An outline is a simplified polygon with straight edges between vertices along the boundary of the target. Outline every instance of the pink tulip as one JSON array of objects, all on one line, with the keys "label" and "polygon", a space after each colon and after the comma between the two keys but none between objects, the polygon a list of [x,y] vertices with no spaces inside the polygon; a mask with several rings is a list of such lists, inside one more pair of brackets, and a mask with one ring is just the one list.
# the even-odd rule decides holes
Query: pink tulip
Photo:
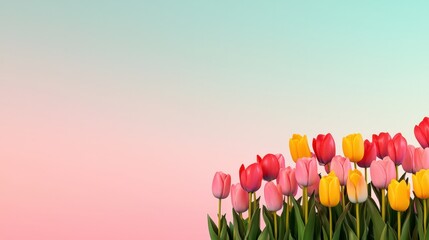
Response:
[{"label": "pink tulip", "polygon": [[318,174],[316,180],[312,185],[309,186],[307,192],[308,190],[308,195],[310,195],[310,197],[313,193],[317,196],[319,193],[320,176]]},{"label": "pink tulip", "polygon": [[391,137],[389,133],[385,132],[382,132],[378,134],[380,135],[373,134],[372,137],[372,141],[375,145],[377,150],[377,156],[379,159],[383,159],[384,157],[388,156],[388,143],[391,139]]},{"label": "pink tulip", "polygon": [[302,188],[310,186],[314,183],[315,183],[317,178],[319,177],[317,171],[317,162],[315,158],[311,158],[301,158],[297,160],[296,165],[296,170],[295,175],[297,182]]},{"label": "pink tulip", "polygon": [[250,165],[246,169],[242,164],[239,171],[240,178],[240,182],[243,189],[248,192],[256,192],[261,186],[262,179],[263,175],[263,171],[259,163],[254,163]]},{"label": "pink tulip", "polygon": [[213,179],[212,186],[212,192],[214,196],[215,197],[219,199],[224,199],[228,197],[230,190],[231,182],[231,178],[229,174],[226,174],[222,172],[216,172],[216,173]]},{"label": "pink tulip", "polygon": [[416,148],[412,145],[408,145],[407,149],[407,153],[405,158],[402,164],[403,170],[409,173],[415,173],[422,169],[429,169],[429,148],[424,148],[426,149],[420,148],[421,147]]},{"label": "pink tulip", "polygon": [[312,146],[316,156],[320,164],[325,165],[329,163],[335,155],[336,150],[335,146],[335,142],[331,134],[329,133],[325,135],[321,134],[318,135],[317,138],[313,138]]},{"label": "pink tulip", "polygon": [[279,185],[276,186],[273,182],[267,182],[264,188],[264,194],[266,205],[268,211],[277,211],[281,209],[283,204],[283,196]]},{"label": "pink tulip", "polygon": [[396,165],[401,165],[403,161],[405,158],[407,150],[407,142],[405,138],[400,134],[402,133],[398,133],[389,141],[388,146],[388,154],[390,158],[395,164]]},{"label": "pink tulip", "polygon": [[257,157],[257,161],[260,165],[262,169],[263,173],[263,179],[267,181],[270,181],[277,178],[279,171],[280,168],[278,159],[275,155],[271,154],[266,154],[262,159],[258,154]]},{"label": "pink tulip", "polygon": [[283,155],[281,154],[275,154],[276,158],[277,157],[279,164],[280,168],[285,168],[285,159]]},{"label": "pink tulip", "polygon": [[236,183],[238,184],[233,184],[231,187],[231,200],[233,207],[234,208],[236,212],[241,213],[246,212],[249,206],[249,194],[242,188],[240,184]]},{"label": "pink tulip", "polygon": [[376,146],[374,142],[370,142],[369,140],[365,140],[364,145],[364,156],[362,160],[358,162],[357,161],[357,165],[363,168],[367,168],[370,167],[371,163],[376,159],[377,155],[377,150]]},{"label": "pink tulip", "polygon": [[290,168],[292,167],[288,167],[286,168],[281,168],[277,179],[277,183],[281,188],[283,195],[288,196],[294,196],[296,195],[298,186],[296,180],[295,173],[295,169]]},{"label": "pink tulip", "polygon": [[351,163],[349,159],[341,156],[339,155],[338,155],[334,157],[331,162],[331,171],[334,171],[335,175],[338,177],[341,186],[345,186],[346,185],[349,172],[351,169]]},{"label": "pink tulip", "polygon": [[426,117],[418,124],[420,125],[416,125],[414,129],[414,134],[415,136],[422,148],[427,148],[429,145],[429,118],[427,117]]},{"label": "pink tulip", "polygon": [[392,179],[396,179],[396,173],[395,166],[393,162],[389,157],[385,157],[383,160],[375,161],[372,162],[370,168],[370,173],[372,182],[374,186],[380,189],[387,189],[389,184]]}]

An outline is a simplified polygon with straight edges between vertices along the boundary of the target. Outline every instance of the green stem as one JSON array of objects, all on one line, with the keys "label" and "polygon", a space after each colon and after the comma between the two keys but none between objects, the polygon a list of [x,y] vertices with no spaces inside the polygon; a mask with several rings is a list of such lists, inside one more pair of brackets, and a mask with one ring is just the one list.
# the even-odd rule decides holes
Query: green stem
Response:
[{"label": "green stem", "polygon": [[402,238],[401,237],[401,214],[398,210],[397,214],[397,218],[398,226],[397,225],[398,231],[398,239]]},{"label": "green stem", "polygon": [[253,194],[254,201],[253,199],[254,203],[254,211],[258,210],[257,209],[256,195],[255,191]]},{"label": "green stem", "polygon": [[426,199],[423,199],[423,229],[425,230],[425,234],[426,234],[426,230],[427,224],[426,226],[427,221],[426,223],[427,219],[427,212],[426,203]]},{"label": "green stem", "polygon": [[239,216],[241,220],[243,220],[243,216],[242,213],[239,213]]},{"label": "green stem", "polygon": [[398,165],[395,165],[396,173],[396,180],[400,179],[399,178],[398,169]]},{"label": "green stem", "polygon": [[308,220],[308,198],[307,200],[308,196],[308,188],[306,187],[304,187],[303,192],[303,200],[304,216],[305,224],[307,224]]},{"label": "green stem", "polygon": [[252,208],[252,199],[251,201],[252,197],[252,193],[248,193],[249,195],[249,201],[248,216],[249,223],[248,226],[250,227],[251,222]]},{"label": "green stem", "polygon": [[330,232],[329,239],[332,240],[332,231],[333,233],[332,228],[332,211],[330,206],[329,208],[329,224]]},{"label": "green stem", "polygon": [[286,232],[290,231],[289,230],[289,208],[290,198],[292,197],[288,196],[287,199],[286,214]]},{"label": "green stem", "polygon": [[218,208],[218,235],[220,238],[221,228],[221,199],[219,199]]},{"label": "green stem", "polygon": [[365,168],[365,182],[368,183],[367,178],[367,168]]},{"label": "green stem", "polygon": [[360,239],[360,228],[359,213],[359,203],[356,203],[356,216],[357,232],[357,238]]},{"label": "green stem", "polygon": [[345,187],[343,186],[341,186],[342,201],[342,205],[344,211],[345,209]]},{"label": "green stem", "polygon": [[357,164],[358,163],[354,162],[354,168],[357,169]]},{"label": "green stem", "polygon": [[381,211],[383,222],[385,222],[385,191],[386,191],[385,189],[381,189]]},{"label": "green stem", "polygon": [[276,240],[277,240],[277,215],[275,211],[273,212],[274,218],[274,235]]}]

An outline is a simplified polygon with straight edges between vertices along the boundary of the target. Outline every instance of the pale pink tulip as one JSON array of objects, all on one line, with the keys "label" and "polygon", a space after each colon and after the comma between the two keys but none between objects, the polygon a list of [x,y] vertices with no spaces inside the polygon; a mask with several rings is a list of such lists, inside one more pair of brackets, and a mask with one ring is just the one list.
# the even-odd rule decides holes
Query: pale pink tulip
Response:
[{"label": "pale pink tulip", "polygon": [[341,156],[339,155],[338,155],[334,157],[331,162],[330,170],[335,172],[335,174],[338,178],[341,186],[345,186],[347,182],[349,172],[351,169],[351,164],[349,159]]},{"label": "pale pink tulip", "polygon": [[301,158],[297,160],[296,165],[296,170],[295,175],[297,182],[302,188],[305,187],[311,186],[312,184],[316,182],[317,178],[319,178],[317,171],[317,160],[313,157],[311,158]]},{"label": "pale pink tulip", "polygon": [[387,189],[389,184],[392,179],[396,179],[396,173],[395,166],[394,162],[389,158],[391,157],[386,157],[382,159],[384,160],[374,161],[372,162],[370,168],[370,173],[372,182],[374,186],[380,189]]},{"label": "pale pink tulip", "polygon": [[292,167],[288,167],[286,168],[281,168],[277,179],[277,184],[280,185],[283,195],[288,196],[294,196],[296,195],[298,186],[296,180],[295,173],[295,169],[290,168]]},{"label": "pale pink tulip", "polygon": [[249,206],[249,195],[241,186],[241,184],[237,183],[238,184],[233,184],[231,187],[231,199],[232,205],[236,212],[241,213],[246,212]]},{"label": "pale pink tulip", "polygon": [[267,209],[270,211],[277,211],[281,209],[283,204],[283,196],[279,185],[276,186],[273,182],[267,182],[264,188],[264,195]]},{"label": "pale pink tulip", "polygon": [[402,164],[403,170],[409,173],[415,173],[422,169],[428,169],[429,167],[429,148],[424,149],[420,147],[416,148],[412,145],[408,145],[407,150],[406,156]]},{"label": "pale pink tulip", "polygon": [[224,199],[228,197],[230,190],[231,182],[231,178],[229,174],[226,174],[222,172],[216,172],[216,173],[213,179],[212,186],[212,192],[214,196],[215,197],[219,199]]}]

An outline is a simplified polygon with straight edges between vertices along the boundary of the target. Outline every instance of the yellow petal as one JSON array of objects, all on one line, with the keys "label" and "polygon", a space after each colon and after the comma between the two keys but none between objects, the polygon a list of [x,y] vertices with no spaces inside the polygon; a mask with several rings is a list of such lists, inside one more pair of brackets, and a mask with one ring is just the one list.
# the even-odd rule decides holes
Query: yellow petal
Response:
[{"label": "yellow petal", "polygon": [[388,199],[390,206],[391,204],[392,209],[396,210],[396,195],[397,197],[396,187],[398,184],[399,183],[395,180],[392,180],[390,184],[388,186]]},{"label": "yellow petal", "polygon": [[297,148],[298,140],[296,140],[293,138],[291,138],[289,142],[289,147],[291,156],[294,162],[296,162],[298,158],[298,152]]},{"label": "yellow petal", "polygon": [[325,206],[329,207],[329,183],[327,178],[326,176],[321,178],[319,185],[319,194],[320,202]]},{"label": "yellow petal", "polygon": [[424,170],[420,179],[419,178],[422,192],[422,196],[424,200],[425,199],[429,198],[429,170]]},{"label": "yellow petal", "polygon": [[329,185],[329,191],[330,207],[334,207],[334,206],[338,205],[338,204],[340,200],[340,187],[339,180],[337,177],[333,177]]},{"label": "yellow petal", "polygon": [[417,175],[418,174],[422,171],[420,171],[416,174],[413,174],[412,176],[414,192],[417,197],[421,199],[422,199],[423,195],[422,192],[422,188],[420,184],[419,179]]},{"label": "yellow petal", "polygon": [[306,134],[299,140],[298,145],[298,154],[299,158],[307,157],[311,157],[311,153],[309,147]]},{"label": "yellow petal", "polygon": [[353,162],[357,162],[361,160],[363,158],[364,154],[364,144],[363,139],[361,135],[362,134],[355,134],[353,140]]},{"label": "yellow petal", "polygon": [[349,137],[348,136],[343,138],[342,146],[343,150],[345,156],[351,160],[353,155],[352,144]]}]

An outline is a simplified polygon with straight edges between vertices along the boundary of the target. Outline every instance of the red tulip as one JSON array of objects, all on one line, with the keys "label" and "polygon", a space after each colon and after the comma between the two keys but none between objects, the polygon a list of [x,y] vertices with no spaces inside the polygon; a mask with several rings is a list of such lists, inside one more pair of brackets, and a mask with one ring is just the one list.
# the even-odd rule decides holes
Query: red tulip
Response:
[{"label": "red tulip", "polygon": [[233,207],[234,208],[236,212],[241,213],[246,212],[249,206],[249,194],[242,188],[240,184],[236,183],[238,184],[233,184],[231,187],[231,200]]},{"label": "red tulip", "polygon": [[391,137],[389,133],[385,132],[382,132],[378,134],[380,135],[373,134],[372,137],[372,141],[375,145],[377,150],[377,156],[379,159],[383,159],[384,157],[388,156],[388,143],[391,139]]},{"label": "red tulip", "polygon": [[262,167],[263,175],[263,179],[267,181],[270,181],[277,178],[279,171],[280,168],[278,159],[275,155],[271,154],[267,154],[262,159],[258,154],[257,157],[257,161],[260,165]]},{"label": "red tulip", "polygon": [[248,192],[256,192],[261,186],[262,179],[263,175],[263,171],[259,163],[254,163],[250,165],[246,169],[242,164],[239,171],[240,178],[240,182],[243,189]]},{"label": "red tulip", "polygon": [[316,178],[319,178],[317,171],[317,163],[315,158],[300,158],[296,163],[296,170],[295,175],[297,182],[302,188],[310,186],[316,182]]},{"label": "red tulip", "polygon": [[357,161],[357,165],[363,168],[367,168],[370,167],[371,163],[376,159],[377,155],[377,150],[376,146],[374,142],[370,142],[369,140],[365,140],[364,145],[364,156],[362,160],[358,162]]},{"label": "red tulip", "polygon": [[275,155],[277,158],[279,163],[280,169],[283,168],[285,168],[285,159],[283,155],[281,154],[275,154]]},{"label": "red tulip", "polygon": [[405,158],[402,164],[402,166],[405,172],[412,173],[414,174],[422,169],[429,169],[429,148],[424,148],[426,149],[420,148],[421,147],[416,148],[412,145],[408,145],[407,149],[407,153]]},{"label": "red tulip", "polygon": [[407,150],[407,142],[405,138],[400,134],[402,133],[398,133],[389,141],[388,146],[388,154],[389,156],[395,164],[396,165],[401,165],[402,163],[405,158]]},{"label": "red tulip", "polygon": [[219,199],[224,199],[228,197],[230,190],[231,182],[231,178],[229,174],[226,174],[222,172],[216,172],[216,173],[213,179],[212,186],[212,192],[215,197]]},{"label": "red tulip", "polygon": [[417,140],[421,146],[423,148],[427,148],[429,145],[429,118],[427,117],[425,117],[419,124],[414,127],[414,134]]},{"label": "red tulip", "polygon": [[277,211],[281,209],[283,204],[283,196],[279,185],[276,186],[273,182],[267,182],[264,188],[264,194],[267,210],[273,212]]},{"label": "red tulip", "polygon": [[290,168],[292,167],[288,167],[286,168],[281,168],[277,179],[277,184],[280,185],[283,195],[288,196],[294,196],[296,195],[298,186],[296,180],[295,173],[295,169]]},{"label": "red tulip", "polygon": [[316,137],[318,138],[313,138],[312,146],[316,156],[320,164],[325,165],[329,163],[335,155],[336,151],[335,145],[335,141],[330,133],[329,133],[325,135],[320,134]]},{"label": "red tulip", "polygon": [[385,157],[383,160],[375,161],[372,162],[370,168],[371,179],[374,186],[380,189],[387,189],[389,184],[392,179],[396,179],[395,166],[393,162],[389,157]]}]

